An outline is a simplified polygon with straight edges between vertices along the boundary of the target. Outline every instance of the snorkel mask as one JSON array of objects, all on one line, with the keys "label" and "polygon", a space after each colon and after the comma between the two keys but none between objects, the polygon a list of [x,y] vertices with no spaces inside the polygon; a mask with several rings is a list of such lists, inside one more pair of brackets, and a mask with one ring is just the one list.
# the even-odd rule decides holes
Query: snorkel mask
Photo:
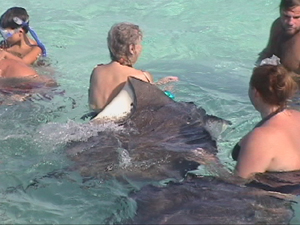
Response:
[{"label": "snorkel mask", "polygon": [[[29,26],[28,21],[24,21],[17,17],[14,17],[13,20],[16,24],[21,26],[22,27],[27,27],[31,35],[37,43],[37,45],[41,48],[42,52],[42,56],[44,56],[44,58],[47,54],[46,53],[46,49],[44,45],[39,39],[35,31]],[[1,34],[5,40],[8,39],[4,37],[10,36],[11,37],[14,33],[13,34],[9,34],[7,33],[12,33],[7,31],[7,30],[2,29],[0,30]],[[18,28],[13,31],[18,32],[15,30],[21,29],[19,28]],[[3,33],[1,32],[4,31]]]},{"label": "snorkel mask", "polygon": [[11,37],[16,33],[19,32],[20,28],[15,29],[10,31],[6,29],[4,29],[0,27],[0,31],[1,35],[2,36],[4,40],[6,40]]}]

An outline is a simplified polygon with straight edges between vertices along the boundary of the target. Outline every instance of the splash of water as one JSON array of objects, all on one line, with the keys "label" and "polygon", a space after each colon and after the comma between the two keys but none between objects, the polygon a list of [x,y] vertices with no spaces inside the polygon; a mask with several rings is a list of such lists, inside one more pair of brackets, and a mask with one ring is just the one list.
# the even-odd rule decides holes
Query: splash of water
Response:
[{"label": "splash of water", "polygon": [[128,151],[125,149],[118,148],[120,149],[118,149],[119,153],[119,164],[120,168],[125,169],[130,166],[132,165],[131,158]]},{"label": "splash of water", "polygon": [[66,124],[54,123],[50,123],[44,124],[38,129],[36,134],[34,140],[38,142],[42,141],[45,144],[50,144],[55,146],[68,143],[74,141],[86,141],[93,136],[97,136],[99,132],[107,131],[108,132],[122,132],[125,130],[123,127],[111,122],[106,123],[102,124],[83,123],[78,123],[70,119]]}]

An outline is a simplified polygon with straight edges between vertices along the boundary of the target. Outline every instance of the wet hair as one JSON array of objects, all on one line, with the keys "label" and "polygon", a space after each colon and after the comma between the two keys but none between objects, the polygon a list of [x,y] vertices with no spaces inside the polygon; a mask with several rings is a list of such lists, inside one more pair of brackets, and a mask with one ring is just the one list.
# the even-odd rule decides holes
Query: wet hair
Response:
[{"label": "wet hair", "polygon": [[262,65],[253,69],[253,72],[250,81],[250,87],[255,88],[259,93],[264,102],[271,105],[276,105],[282,107],[286,107],[288,101],[295,93],[298,89],[298,85],[295,79],[296,75],[292,72],[288,71],[283,65]]},{"label": "wet hair", "polygon": [[20,19],[25,22],[27,21],[28,22],[27,24],[29,25],[29,16],[26,10],[27,9],[25,9],[21,7],[11,7],[13,8],[9,8],[5,13],[4,12],[0,18],[0,26],[5,29],[6,28],[16,29],[22,27],[26,34],[28,31],[28,26],[23,26],[16,23],[15,22],[13,19],[14,17],[18,17]]},{"label": "wet hair", "polygon": [[300,0],[281,0],[280,5],[279,4],[280,11],[285,11],[292,8],[299,6],[300,6]]},{"label": "wet hair", "polygon": [[139,39],[142,39],[142,32],[139,28],[139,26],[134,24],[128,23],[120,23],[113,25],[108,33],[107,42],[110,54],[111,60],[119,62],[120,64],[132,66],[132,57],[130,53],[129,46],[138,44]]}]

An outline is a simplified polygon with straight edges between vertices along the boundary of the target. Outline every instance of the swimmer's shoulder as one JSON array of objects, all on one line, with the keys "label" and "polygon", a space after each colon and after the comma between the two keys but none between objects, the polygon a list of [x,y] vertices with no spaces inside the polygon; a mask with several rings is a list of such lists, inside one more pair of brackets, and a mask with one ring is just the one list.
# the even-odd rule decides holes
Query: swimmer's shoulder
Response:
[{"label": "swimmer's shoulder", "polygon": [[92,75],[97,73],[102,70],[102,69],[104,65],[105,64],[98,64],[93,68],[92,73]]},{"label": "swimmer's shoulder", "polygon": [[92,71],[90,77],[90,82],[94,82],[96,80],[100,73],[101,69],[101,65],[102,65],[104,64],[99,64],[95,66]]},{"label": "swimmer's shoulder", "polygon": [[98,64],[93,68],[90,78],[90,82],[96,82],[97,84],[98,80],[100,83],[100,79],[103,80],[101,79],[105,79],[109,76],[111,76],[113,75],[110,71],[109,66],[110,68],[110,64]]},{"label": "swimmer's shoulder", "polygon": [[279,35],[282,31],[283,33],[283,28],[281,23],[280,18],[276,18],[278,19],[275,19],[271,26],[271,31],[270,29],[271,36],[274,36],[272,37]]},{"label": "swimmer's shoulder", "polygon": [[136,69],[134,68],[130,68],[126,73],[128,77],[134,77],[143,81],[146,82],[152,83],[153,77],[152,79],[152,75],[149,72],[141,70]]},{"label": "swimmer's shoulder", "polygon": [[141,71],[143,75],[147,81],[147,82],[152,83],[153,83],[153,77],[151,73],[147,71],[142,71],[144,70]]},{"label": "swimmer's shoulder", "polygon": [[102,64],[98,64],[93,68],[97,68],[104,65],[105,64],[100,63]]}]

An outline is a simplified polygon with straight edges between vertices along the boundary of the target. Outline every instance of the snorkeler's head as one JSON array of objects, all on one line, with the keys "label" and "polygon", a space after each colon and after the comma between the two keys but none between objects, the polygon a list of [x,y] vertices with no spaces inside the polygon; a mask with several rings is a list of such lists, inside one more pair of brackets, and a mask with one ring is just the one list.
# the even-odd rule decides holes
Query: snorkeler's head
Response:
[{"label": "snorkeler's head", "polygon": [[[4,29],[11,28],[9,29],[13,29],[22,28],[26,34],[29,30],[29,16],[27,12],[24,8],[20,7],[11,7],[13,8],[9,8],[0,18],[0,27]],[[24,23],[26,23],[26,26],[24,26]],[[21,21],[22,21],[22,23],[18,22]]]},{"label": "snorkeler's head", "polygon": [[[45,46],[44,45],[40,40],[35,32],[29,25],[29,16],[27,12],[24,8],[20,7],[12,7],[7,10],[0,18],[0,30],[1,34],[6,41],[9,37],[10,37],[16,32],[21,29],[26,33],[30,32],[31,36],[34,38],[37,43],[37,44],[42,50],[42,55],[45,56],[47,55]],[[9,31],[8,29],[12,29],[14,31]]]},{"label": "snorkeler's head", "polygon": [[119,23],[114,25],[113,25],[109,32],[108,33],[107,41],[110,54],[111,60],[116,61],[124,65],[126,65],[131,66],[137,59],[132,54],[130,51],[130,46],[134,46],[139,45],[142,39],[142,32],[139,28],[139,26],[134,24],[128,23]]}]

